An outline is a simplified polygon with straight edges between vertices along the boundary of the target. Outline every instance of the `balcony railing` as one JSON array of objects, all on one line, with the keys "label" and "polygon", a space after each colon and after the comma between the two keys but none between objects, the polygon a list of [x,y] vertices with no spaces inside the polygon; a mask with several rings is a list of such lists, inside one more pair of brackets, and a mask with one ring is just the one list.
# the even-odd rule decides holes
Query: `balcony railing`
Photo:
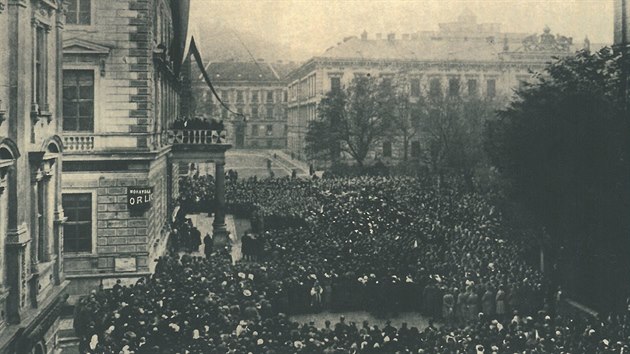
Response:
[{"label": "balcony railing", "polygon": [[89,151],[94,150],[94,135],[64,135],[63,138],[64,149],[68,151]]},{"label": "balcony railing", "polygon": [[217,144],[227,144],[227,140],[226,131],[208,130],[192,130],[183,129],[179,130],[168,130],[168,144],[210,145]]}]

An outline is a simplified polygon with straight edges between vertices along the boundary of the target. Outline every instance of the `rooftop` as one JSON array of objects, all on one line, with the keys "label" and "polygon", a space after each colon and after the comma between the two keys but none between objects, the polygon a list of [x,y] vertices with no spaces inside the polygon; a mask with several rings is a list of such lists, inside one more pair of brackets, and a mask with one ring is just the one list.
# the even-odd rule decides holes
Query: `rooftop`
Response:
[{"label": "rooftop", "polygon": [[227,81],[258,82],[270,82],[277,81],[279,84],[291,70],[295,69],[298,65],[291,62],[288,63],[278,62],[271,63],[260,60],[259,61],[239,62],[235,61],[217,62],[211,63],[205,68],[212,81]]}]

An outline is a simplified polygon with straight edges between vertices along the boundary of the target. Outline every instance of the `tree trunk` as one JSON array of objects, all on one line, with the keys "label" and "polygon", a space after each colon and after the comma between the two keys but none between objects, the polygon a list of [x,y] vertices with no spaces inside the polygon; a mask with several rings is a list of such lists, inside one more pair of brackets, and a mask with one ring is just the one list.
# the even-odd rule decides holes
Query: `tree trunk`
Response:
[{"label": "tree trunk", "polygon": [[404,134],[403,138],[403,142],[404,146],[403,147],[403,161],[406,162],[408,161],[408,141],[409,139],[407,134]]}]

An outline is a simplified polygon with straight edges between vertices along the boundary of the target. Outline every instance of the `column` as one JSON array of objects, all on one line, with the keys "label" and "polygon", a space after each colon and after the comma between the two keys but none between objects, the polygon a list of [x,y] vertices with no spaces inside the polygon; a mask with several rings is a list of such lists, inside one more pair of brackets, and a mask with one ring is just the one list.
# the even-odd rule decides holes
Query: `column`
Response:
[{"label": "column", "polygon": [[215,191],[216,207],[213,224],[213,238],[215,246],[222,247],[228,244],[228,234],[225,222],[225,174],[224,169],[225,161],[217,161],[215,164],[216,168],[215,175]]}]

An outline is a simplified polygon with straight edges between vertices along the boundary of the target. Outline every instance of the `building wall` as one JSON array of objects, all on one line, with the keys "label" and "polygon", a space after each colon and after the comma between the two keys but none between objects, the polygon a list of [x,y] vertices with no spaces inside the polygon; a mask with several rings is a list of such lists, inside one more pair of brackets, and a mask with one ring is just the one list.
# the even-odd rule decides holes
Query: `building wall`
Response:
[{"label": "building wall", "polygon": [[[236,116],[224,109],[214,97],[207,96],[212,105],[212,113],[210,117],[219,120],[223,120],[226,124],[229,141],[235,148],[285,149],[287,141],[287,108],[285,100],[286,87],[280,82],[268,83],[245,83],[215,82],[215,87],[225,103],[234,111],[246,115],[246,121],[241,117]],[[239,131],[238,125],[242,127],[244,135],[243,146],[239,145],[237,135]],[[267,102],[267,92],[273,92],[273,102]],[[252,92],[258,92],[257,102],[252,102]],[[242,92],[242,102],[237,100],[238,91]],[[270,118],[268,114],[267,109],[273,109],[273,114]],[[198,88],[209,92],[208,88],[201,86]],[[269,134],[267,126],[272,126]],[[254,116],[254,109],[259,110]]]},{"label": "building wall", "polygon": [[[403,71],[408,79],[419,79],[421,94],[428,94],[431,80],[439,79],[442,94],[448,93],[449,79],[458,78],[464,95],[468,79],[477,80],[478,95],[488,96],[488,79],[495,82],[495,97],[510,97],[521,82],[531,80],[532,76],[528,70],[542,68],[543,62],[520,63],[480,62],[463,63],[459,62],[401,62],[394,60],[367,60],[353,59],[343,60],[316,58],[306,64],[291,77],[288,86],[288,121],[287,148],[290,153],[299,158],[306,159],[305,150],[305,139],[309,122],[317,119],[317,104],[331,89],[332,78],[339,79],[341,87],[347,87],[357,75],[369,75],[377,77],[397,75]],[[394,140],[393,160],[402,158],[402,146],[397,148]],[[382,156],[382,148],[376,148],[371,156]]]},{"label": "building wall", "polygon": [[[102,283],[107,287],[119,278],[131,281],[152,271],[155,259],[164,253],[169,233],[165,225],[169,217],[178,188],[171,185],[172,169],[176,168],[168,157],[171,147],[166,139],[167,130],[178,115],[181,83],[175,71],[176,23],[169,0],[126,0],[92,1],[92,17],[89,25],[69,25],[64,42],[64,70],[92,70],[94,74],[94,127],[92,131],[64,131],[68,159],[63,188],[64,194],[89,193],[93,196],[92,220],[93,228],[91,252],[67,252],[65,258],[67,271],[72,282],[70,290],[73,295],[84,294]],[[129,211],[126,189],[136,187],[152,187],[151,207],[142,213]]]},{"label": "building wall", "polygon": [[29,352],[37,346],[43,346],[50,352],[55,348],[44,346],[57,331],[59,309],[64,300],[63,293],[67,285],[64,276],[61,249],[63,237],[59,224],[63,217],[63,211],[60,205],[62,153],[63,147],[59,135],[61,99],[57,84],[60,78],[61,42],[63,32],[64,16],[56,1],[31,0],[4,2],[0,12],[0,72],[0,156],[0,251],[2,255],[0,265],[0,353],[18,353]]},{"label": "building wall", "polygon": [[[623,34],[623,21],[624,13],[623,9],[625,5],[625,14],[626,24],[630,19],[630,5],[627,0],[615,0],[614,5],[614,43],[617,45],[622,44]],[[630,26],[626,25],[626,40],[630,40]]]}]

